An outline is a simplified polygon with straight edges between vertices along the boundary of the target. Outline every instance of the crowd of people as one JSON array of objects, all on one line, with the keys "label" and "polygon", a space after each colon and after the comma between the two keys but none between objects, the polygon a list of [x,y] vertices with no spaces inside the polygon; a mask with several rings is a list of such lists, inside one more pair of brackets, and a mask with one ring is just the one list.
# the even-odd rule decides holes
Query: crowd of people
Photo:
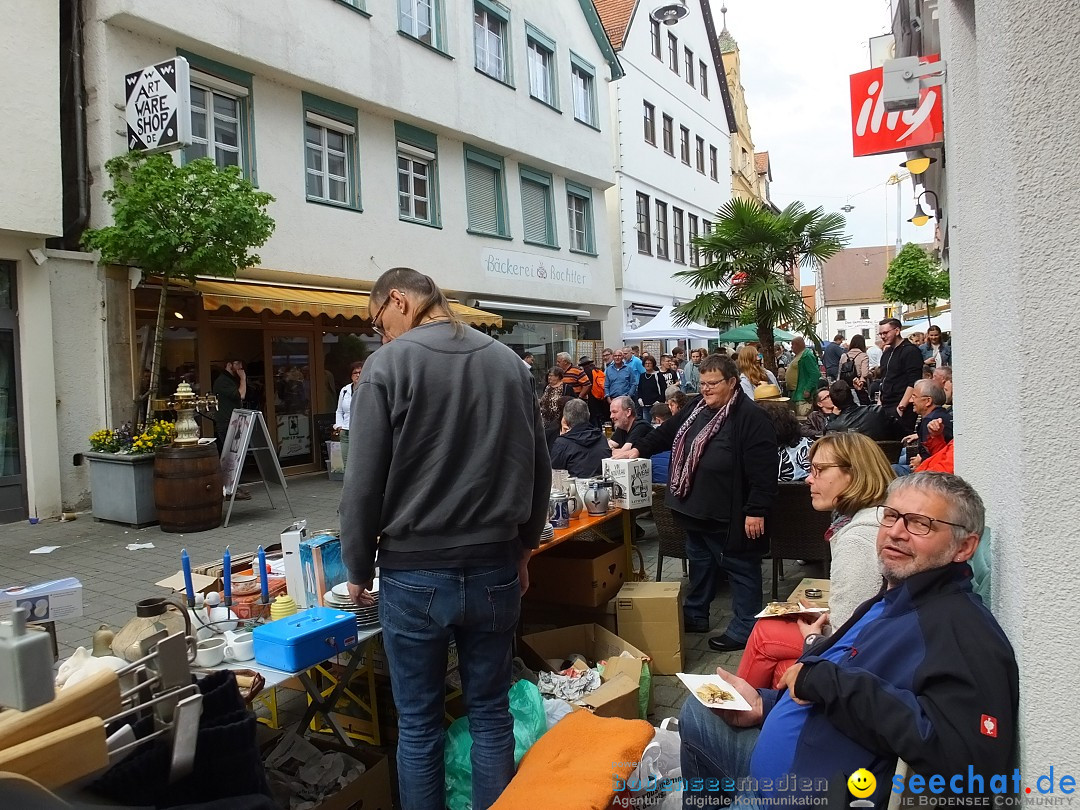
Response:
[{"label": "crowd of people", "polygon": [[[737,674],[719,672],[752,707],[748,712],[715,712],[688,698],[681,714],[682,768],[688,808],[700,800],[780,799],[799,786],[781,775],[826,778],[831,790],[844,790],[847,774],[866,766],[882,784],[879,806],[900,758],[917,773],[1008,773],[1014,757],[1018,703],[1018,670],[1007,638],[973,590],[970,562],[978,551],[986,517],[979,495],[957,476],[923,471],[952,444],[950,351],[940,338],[909,351],[892,321],[880,324],[883,348],[878,366],[861,340],[838,344],[834,377],[800,340],[777,352],[785,373],[767,374],[756,346],[744,346],[735,357],[698,349],[649,358],[630,348],[604,351],[602,368],[562,352],[537,399],[528,363],[497,341],[460,323],[432,278],[398,267],[379,278],[369,295],[373,327],[385,341],[340,393],[338,425],[365,424],[364,442],[353,442],[341,497],[342,550],[354,602],[371,606],[376,549],[380,565],[379,614],[400,729],[397,753],[401,807],[444,806],[442,681],[450,639],[457,643],[470,727],[473,807],[490,807],[514,775],[513,719],[509,710],[512,645],[528,580],[528,561],[545,525],[553,466],[580,478],[598,474],[604,458],[650,457],[667,480],[667,504],[686,533],[690,580],[683,609],[686,631],[706,633],[721,571],[730,583],[733,616],[708,646],[721,652],[746,648]],[[756,620],[762,601],[761,559],[769,549],[769,520],[780,482],[806,480],[814,508],[833,515],[826,537],[832,549],[831,612],[812,621]],[[874,423],[890,436],[911,436],[911,451],[895,468],[864,426]],[[881,419],[871,420],[854,409],[874,409]],[[484,379],[484,386],[459,385],[466,378]]]}]

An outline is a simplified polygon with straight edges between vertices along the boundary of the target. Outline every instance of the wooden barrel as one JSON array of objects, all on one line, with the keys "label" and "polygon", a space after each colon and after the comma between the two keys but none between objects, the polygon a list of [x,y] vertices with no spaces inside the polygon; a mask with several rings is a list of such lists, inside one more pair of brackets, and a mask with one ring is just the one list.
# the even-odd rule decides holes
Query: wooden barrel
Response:
[{"label": "wooden barrel", "polygon": [[160,528],[163,532],[182,533],[205,531],[219,527],[222,519],[223,487],[218,453],[214,444],[189,447],[170,447],[156,451],[154,466],[154,492]]}]

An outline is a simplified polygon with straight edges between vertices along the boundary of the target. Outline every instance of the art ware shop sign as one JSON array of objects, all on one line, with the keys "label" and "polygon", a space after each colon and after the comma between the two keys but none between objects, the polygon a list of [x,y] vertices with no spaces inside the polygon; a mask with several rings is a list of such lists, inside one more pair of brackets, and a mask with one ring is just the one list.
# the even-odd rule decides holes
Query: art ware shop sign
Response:
[{"label": "art ware shop sign", "polygon": [[481,261],[485,274],[488,278],[519,282],[523,281],[544,286],[555,286],[585,290],[592,289],[592,276],[590,268],[586,264],[569,260],[514,251],[495,249],[485,249],[481,254]]},{"label": "art ware shop sign", "polygon": [[125,75],[125,116],[127,127],[127,143],[129,151],[160,152],[185,146],[191,143],[190,86],[188,62],[182,57],[177,57]]},{"label": "art ware shop sign", "polygon": [[[920,90],[918,107],[913,110],[886,112],[881,96],[883,80],[883,68],[878,67],[850,76],[850,85],[853,153],[855,157],[901,151],[944,142],[942,87],[928,87]],[[939,62],[938,55],[920,57],[920,63]]]}]

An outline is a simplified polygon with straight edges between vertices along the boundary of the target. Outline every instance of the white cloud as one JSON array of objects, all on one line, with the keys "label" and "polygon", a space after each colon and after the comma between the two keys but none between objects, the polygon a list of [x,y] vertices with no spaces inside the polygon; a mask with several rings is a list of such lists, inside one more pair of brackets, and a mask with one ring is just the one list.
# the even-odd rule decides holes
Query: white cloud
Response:
[{"label": "white cloud", "polygon": [[[856,208],[846,215],[851,246],[893,244],[896,240],[896,187],[884,185],[905,157],[901,154],[853,158],[850,125],[849,75],[869,68],[868,38],[888,31],[890,14],[887,0],[835,0],[827,3],[798,0],[711,0],[718,27],[721,23],[720,6],[726,3],[728,28],[739,45],[742,73],[755,149],[769,151],[773,171],[772,198],[781,207],[794,200],[835,212],[848,202]],[[933,237],[932,223],[918,230],[905,221],[915,209],[911,181],[904,181],[900,188],[903,241],[929,241]],[[812,283],[805,273],[803,283]]]}]

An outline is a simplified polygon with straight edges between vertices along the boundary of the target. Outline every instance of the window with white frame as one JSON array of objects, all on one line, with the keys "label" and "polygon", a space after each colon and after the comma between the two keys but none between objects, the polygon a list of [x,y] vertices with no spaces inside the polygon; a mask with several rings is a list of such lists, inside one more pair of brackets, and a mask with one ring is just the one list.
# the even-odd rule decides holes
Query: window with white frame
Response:
[{"label": "window with white frame", "polygon": [[439,5],[440,0],[398,0],[399,10],[399,27],[402,32],[424,43],[436,48],[442,48],[438,33],[438,16],[441,12]]},{"label": "window with white frame", "polygon": [[870,312],[869,308],[860,308],[860,319],[870,319]]},{"label": "window with white frame", "polygon": [[399,219],[431,225],[439,225],[438,174],[437,169],[437,135],[400,122],[395,122],[397,154],[398,196]]},{"label": "window with white frame", "polygon": [[686,82],[692,87],[695,85],[694,60],[694,56],[693,51],[689,48],[684,46],[684,65]]},{"label": "window with white frame", "polygon": [[667,155],[674,156],[674,146],[673,123],[672,117],[665,114],[662,120],[663,148]]},{"label": "window with white frame", "polygon": [[714,146],[710,145],[709,149],[710,159],[710,176],[713,181],[718,181],[718,149]]},{"label": "window with white frame", "polygon": [[871,330],[868,328],[862,328],[861,333],[864,338],[869,339],[871,336]]},{"label": "window with white frame", "polygon": [[651,230],[650,207],[650,199],[648,195],[638,192],[637,195],[636,214],[637,218],[637,240],[639,253],[651,255]]},{"label": "window with white frame", "polygon": [[672,211],[672,227],[673,255],[675,263],[685,264],[685,250],[684,213],[682,209],[673,206]]},{"label": "window with white frame", "polygon": [[570,238],[570,251],[595,254],[595,242],[593,230],[592,209],[591,205],[592,199],[591,189],[566,181],[567,197],[567,208]]},{"label": "window with white frame", "polygon": [[681,159],[683,163],[689,166],[690,164],[690,130],[686,127],[680,127],[681,140],[680,147]]},{"label": "window with white frame", "polygon": [[655,121],[655,109],[654,105],[648,102],[643,102],[643,116],[644,138],[646,142],[652,145],[656,146]]},{"label": "window with white frame", "polygon": [[673,34],[668,32],[668,61],[670,69],[677,74],[679,73],[679,57],[678,38]]},{"label": "window with white frame", "polygon": [[837,320],[841,321],[846,320],[846,310],[842,308],[837,309],[836,313]]},{"label": "window with white frame", "polygon": [[705,143],[703,137],[696,137],[696,165],[697,171],[703,174],[705,173]]},{"label": "window with white frame", "polygon": [[595,127],[599,125],[596,94],[595,67],[571,53],[571,82],[573,91],[574,113],[575,119],[590,126]]},{"label": "window with white frame", "polygon": [[468,230],[474,233],[510,237],[506,214],[505,175],[503,158],[469,146],[465,147],[466,174],[466,199]]},{"label": "window with white frame", "polygon": [[355,111],[351,111],[351,120],[346,122],[344,114],[339,117],[331,117],[320,107],[313,109],[314,103],[305,93],[305,153],[306,195],[308,200],[346,205],[355,205],[353,182],[353,158],[356,127]]},{"label": "window with white frame", "polygon": [[192,143],[184,149],[185,159],[190,160],[209,156],[219,168],[230,166],[244,167],[244,106],[248,92],[247,87],[192,69],[190,83]]},{"label": "window with white frame", "polygon": [[699,266],[699,249],[694,242],[699,236],[699,224],[698,216],[693,214],[689,214],[688,218],[690,265],[695,267]]},{"label": "window with white frame", "polygon": [[508,16],[498,13],[494,5],[478,2],[474,7],[474,38],[475,66],[477,70],[505,83],[510,83],[510,63],[507,50],[507,38]]},{"label": "window with white frame", "polygon": [[709,97],[708,84],[708,69],[706,63],[703,61],[699,61],[699,80],[700,90],[703,97],[707,98]]},{"label": "window with white frame", "polygon": [[557,107],[555,64],[555,45],[553,41],[531,27],[527,24],[527,56],[529,77],[530,95],[534,98],[553,107]]},{"label": "window with white frame", "polygon": [[650,31],[651,41],[651,51],[653,56],[657,59],[662,61],[662,48],[660,23],[655,20],[650,20],[651,27]]},{"label": "window with white frame", "polygon": [[668,248],[669,250],[667,219],[667,204],[656,200],[656,257],[662,259],[669,259]]},{"label": "window with white frame", "polygon": [[552,247],[557,247],[552,188],[552,179],[550,174],[522,166],[519,171],[524,238],[526,243]]}]

